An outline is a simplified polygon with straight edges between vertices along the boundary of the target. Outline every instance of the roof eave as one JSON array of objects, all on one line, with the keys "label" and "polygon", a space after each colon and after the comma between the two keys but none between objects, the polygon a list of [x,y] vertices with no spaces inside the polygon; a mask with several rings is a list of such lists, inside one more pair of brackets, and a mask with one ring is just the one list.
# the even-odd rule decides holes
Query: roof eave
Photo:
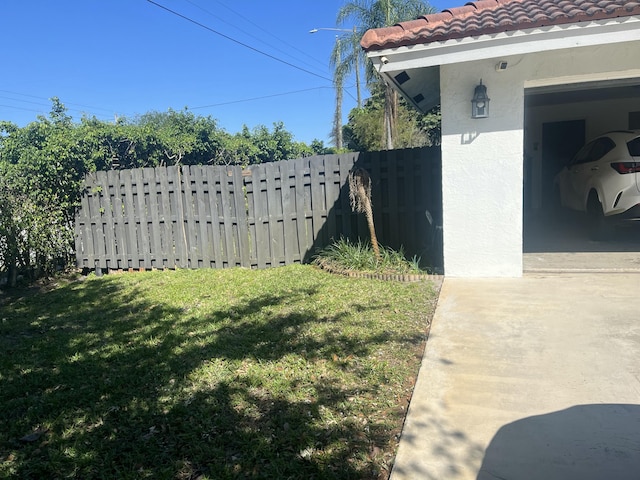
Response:
[{"label": "roof eave", "polygon": [[585,23],[569,24],[498,33],[440,41],[417,45],[404,46],[367,52],[367,56],[372,60],[378,72],[382,74],[471,61],[578,47],[591,46],[640,40],[640,17],[631,16]]}]

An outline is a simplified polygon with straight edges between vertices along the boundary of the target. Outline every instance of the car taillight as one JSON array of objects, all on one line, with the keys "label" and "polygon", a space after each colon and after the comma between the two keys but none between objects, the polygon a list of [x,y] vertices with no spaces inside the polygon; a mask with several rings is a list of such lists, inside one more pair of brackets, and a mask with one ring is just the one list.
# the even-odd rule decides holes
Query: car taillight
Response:
[{"label": "car taillight", "polygon": [[615,169],[618,173],[623,174],[636,173],[640,173],[640,162],[617,162],[615,163],[611,163],[611,167]]}]

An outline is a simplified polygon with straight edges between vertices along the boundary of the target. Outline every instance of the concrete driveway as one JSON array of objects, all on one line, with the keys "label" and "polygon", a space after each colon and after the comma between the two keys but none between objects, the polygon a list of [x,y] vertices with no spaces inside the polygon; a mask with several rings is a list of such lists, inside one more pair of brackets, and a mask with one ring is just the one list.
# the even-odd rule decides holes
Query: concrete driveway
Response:
[{"label": "concrete driveway", "polygon": [[442,288],[423,362],[408,413],[391,480],[452,479],[552,480],[640,479],[640,274],[621,273],[575,274],[531,274],[519,279],[445,279]]}]

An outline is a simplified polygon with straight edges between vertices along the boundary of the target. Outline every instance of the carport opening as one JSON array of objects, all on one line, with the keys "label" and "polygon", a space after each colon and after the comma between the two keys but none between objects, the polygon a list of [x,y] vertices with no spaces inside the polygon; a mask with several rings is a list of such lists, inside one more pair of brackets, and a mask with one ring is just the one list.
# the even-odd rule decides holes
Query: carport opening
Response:
[{"label": "carport opening", "polygon": [[635,252],[640,254],[640,225],[617,228],[608,240],[593,240],[589,234],[587,215],[560,209],[554,194],[554,177],[584,144],[592,138],[609,131],[618,130],[640,129],[640,78],[613,81],[587,82],[569,85],[562,84],[525,89],[524,182],[524,238],[525,270],[527,270],[527,254],[564,253],[578,253]]}]

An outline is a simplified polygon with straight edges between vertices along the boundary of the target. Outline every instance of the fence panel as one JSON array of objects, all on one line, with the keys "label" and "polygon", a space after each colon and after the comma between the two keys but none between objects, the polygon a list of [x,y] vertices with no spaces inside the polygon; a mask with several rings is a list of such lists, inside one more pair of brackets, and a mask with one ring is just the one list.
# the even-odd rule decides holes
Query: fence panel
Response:
[{"label": "fence panel", "polygon": [[198,166],[162,167],[92,173],[85,178],[85,192],[76,221],[76,253],[78,267],[107,269],[180,267],[185,268],[222,268],[233,267],[264,268],[308,261],[314,252],[341,236],[366,240],[369,234],[364,216],[352,213],[349,202],[348,175],[353,168],[364,168],[371,176],[374,217],[379,243],[396,249],[403,247],[408,255],[420,255],[429,245],[427,209],[437,224],[442,224],[440,149],[424,148],[395,151],[320,156],[256,165],[244,170],[236,166]]},{"label": "fence panel", "polygon": [[224,254],[224,230],[221,226],[221,219],[225,219],[220,214],[218,207],[218,198],[220,187],[220,169],[204,168],[202,174],[206,176],[207,188],[207,195],[202,199],[203,205],[203,210],[206,211],[207,221],[207,241],[210,247],[212,261],[204,267],[221,268],[226,266],[226,261]]},{"label": "fence panel", "polygon": [[160,197],[158,202],[160,225],[160,232],[155,235],[159,234],[162,247],[160,252],[154,252],[156,261],[152,263],[151,268],[155,267],[176,266],[176,258],[174,234],[175,214],[172,208],[172,199],[174,196],[174,187],[173,183],[170,184],[168,169],[159,167],[155,169],[157,191]]},{"label": "fence panel", "polygon": [[312,232],[308,224],[307,219],[310,214],[310,205],[306,200],[306,186],[310,180],[310,159],[303,159],[296,162],[291,162],[294,177],[292,187],[294,190],[292,197],[295,201],[295,208],[290,211],[291,215],[295,218],[297,249],[300,261],[304,261],[304,254],[313,244],[313,237]]}]

